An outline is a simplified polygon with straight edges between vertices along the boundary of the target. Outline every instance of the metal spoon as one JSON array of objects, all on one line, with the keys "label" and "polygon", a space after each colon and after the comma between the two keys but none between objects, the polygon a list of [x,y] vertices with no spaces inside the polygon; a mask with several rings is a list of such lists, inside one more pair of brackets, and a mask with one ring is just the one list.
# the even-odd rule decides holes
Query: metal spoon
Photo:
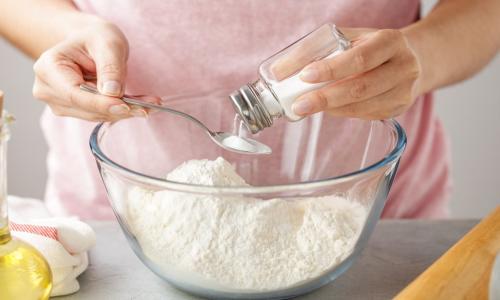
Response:
[{"label": "metal spoon", "polygon": [[[185,118],[193,122],[205,131],[214,142],[221,147],[227,150],[244,154],[269,154],[272,152],[271,148],[266,145],[249,138],[241,137],[232,133],[222,132],[215,132],[211,130],[200,121],[192,116],[186,113],[169,108],[164,106],[146,102],[132,97],[133,96],[125,95],[121,98],[126,104],[136,105],[142,107],[158,110],[174,114]],[[81,84],[80,87],[81,90],[95,94],[100,94],[97,89],[89,85]]]}]

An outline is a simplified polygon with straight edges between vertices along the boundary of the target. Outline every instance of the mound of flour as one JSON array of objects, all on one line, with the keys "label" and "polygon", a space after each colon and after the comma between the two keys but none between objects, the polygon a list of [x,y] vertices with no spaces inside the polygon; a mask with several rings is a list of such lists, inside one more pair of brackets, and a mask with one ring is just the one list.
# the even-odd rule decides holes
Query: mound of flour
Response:
[{"label": "mound of flour", "polygon": [[[362,227],[367,213],[365,207],[353,201],[333,196],[287,200],[281,199],[263,200],[236,196],[222,197],[188,194],[169,191],[151,191],[135,187],[129,194],[128,209],[130,229],[137,239],[147,257],[175,276],[198,283],[202,282],[231,290],[253,290],[260,291],[284,288],[316,278],[339,263],[351,252]],[[215,160],[194,160],[186,162],[167,175],[168,180],[198,184],[224,186],[239,186],[247,184],[222,157]]]},{"label": "mound of flour", "polygon": [[219,157],[215,160],[192,160],[185,162],[169,173],[166,177],[167,180],[185,183],[212,186],[247,186],[246,182],[236,173],[232,165],[221,157]]}]

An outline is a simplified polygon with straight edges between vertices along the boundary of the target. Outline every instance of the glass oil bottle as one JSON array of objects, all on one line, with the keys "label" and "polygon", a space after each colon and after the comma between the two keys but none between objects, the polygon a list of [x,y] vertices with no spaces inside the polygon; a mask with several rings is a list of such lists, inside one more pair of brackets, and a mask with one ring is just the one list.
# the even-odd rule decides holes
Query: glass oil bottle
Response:
[{"label": "glass oil bottle", "polygon": [[[17,238],[11,236],[9,229],[7,211],[6,173],[7,151],[7,142],[9,138],[8,122],[13,119],[4,110],[0,123],[0,299],[5,300],[15,300],[48,299],[52,288],[52,276],[49,265],[41,254],[33,247]],[[0,90],[0,111],[1,113],[2,94]]]}]

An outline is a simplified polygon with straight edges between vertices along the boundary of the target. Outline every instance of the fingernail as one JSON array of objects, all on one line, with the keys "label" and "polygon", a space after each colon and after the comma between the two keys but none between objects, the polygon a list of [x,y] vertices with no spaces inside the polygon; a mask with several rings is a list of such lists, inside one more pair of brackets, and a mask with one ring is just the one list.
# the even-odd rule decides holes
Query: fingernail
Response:
[{"label": "fingernail", "polygon": [[300,74],[300,78],[305,81],[315,81],[319,79],[319,72],[315,69],[311,68],[307,68],[303,70],[302,70]]},{"label": "fingernail", "polygon": [[118,104],[120,105],[114,105],[109,108],[109,112],[114,115],[123,115],[128,113],[129,111],[129,109],[127,105],[123,104]]},{"label": "fingernail", "polygon": [[107,81],[103,83],[103,93],[110,96],[116,96],[120,95],[121,90],[121,86],[119,82],[115,81]]},{"label": "fingernail", "polygon": [[141,109],[132,109],[130,112],[130,114],[136,117],[144,117],[144,118],[148,116],[147,112],[145,110]]},{"label": "fingernail", "polygon": [[311,103],[308,99],[304,99],[298,101],[293,104],[292,108],[295,114],[300,115],[305,115],[311,113],[313,109],[313,105]]}]

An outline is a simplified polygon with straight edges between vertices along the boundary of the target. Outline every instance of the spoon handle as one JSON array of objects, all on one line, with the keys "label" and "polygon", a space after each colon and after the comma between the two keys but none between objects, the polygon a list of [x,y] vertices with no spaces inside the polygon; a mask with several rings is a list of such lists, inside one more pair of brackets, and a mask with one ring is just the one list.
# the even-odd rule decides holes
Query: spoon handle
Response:
[{"label": "spoon handle", "polygon": [[[212,136],[215,134],[212,131],[200,121],[194,117],[186,113],[169,108],[164,106],[146,102],[132,97],[132,96],[124,94],[120,99],[124,101],[125,103],[142,107],[159,110],[177,115],[188,119],[196,124],[200,127],[205,130]],[[98,90],[91,86],[85,84],[81,84],[80,87],[81,90],[95,94],[100,94]]]}]

